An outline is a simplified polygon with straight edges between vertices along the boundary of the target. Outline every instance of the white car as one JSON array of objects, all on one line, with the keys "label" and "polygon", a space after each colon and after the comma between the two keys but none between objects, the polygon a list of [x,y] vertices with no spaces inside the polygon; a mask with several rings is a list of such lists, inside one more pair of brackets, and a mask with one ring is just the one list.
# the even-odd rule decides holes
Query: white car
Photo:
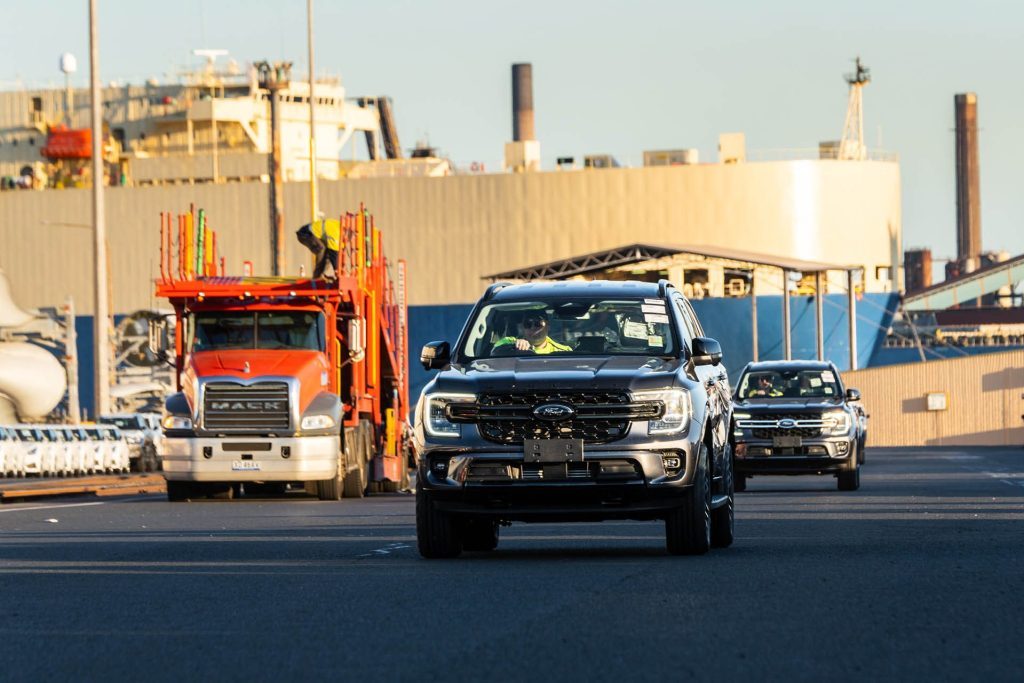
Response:
[{"label": "white car", "polygon": [[108,448],[107,443],[103,438],[98,427],[92,426],[79,429],[84,433],[87,445],[86,454],[85,472],[89,474],[103,473],[105,470]]},{"label": "white car", "polygon": [[112,473],[127,473],[130,469],[130,447],[118,428],[105,425],[98,425],[97,427],[105,446],[104,471]]},{"label": "white car", "polygon": [[91,455],[92,447],[84,433],[78,427],[68,426],[59,429],[64,438],[65,448],[64,471],[65,476],[71,476],[83,474],[87,468],[87,464]]},{"label": "white car", "polygon": [[116,426],[120,431],[128,445],[133,470],[143,472],[158,470],[158,455],[162,431],[160,423],[161,416],[154,413],[120,413],[101,416],[99,420],[99,424]]},{"label": "white car", "polygon": [[43,452],[49,448],[47,441],[39,429],[31,426],[20,425],[13,428],[21,445],[21,476],[43,476]]},{"label": "white car", "polygon": [[14,427],[0,427],[0,476],[11,477],[23,476],[23,447]]}]

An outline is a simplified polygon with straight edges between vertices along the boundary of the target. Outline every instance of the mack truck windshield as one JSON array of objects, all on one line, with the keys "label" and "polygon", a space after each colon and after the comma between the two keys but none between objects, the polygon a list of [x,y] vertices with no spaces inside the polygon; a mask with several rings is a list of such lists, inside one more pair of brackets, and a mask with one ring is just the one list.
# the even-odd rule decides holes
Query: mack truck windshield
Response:
[{"label": "mack truck windshield", "polygon": [[300,484],[324,501],[363,496],[366,491],[396,490],[407,486],[406,432],[407,394],[405,262],[396,262],[397,283],[391,282],[391,266],[383,254],[381,235],[362,206],[358,213],[341,216],[341,245],[330,278],[227,276],[216,257],[215,239],[202,211],[179,215],[177,227],[170,213],[161,217],[161,275],[155,291],[174,308],[174,326],[157,322],[151,332],[154,348],[174,360],[178,391],[166,399],[161,454],[169,501],[183,501],[203,497],[233,498],[247,487],[283,490],[287,484]]}]

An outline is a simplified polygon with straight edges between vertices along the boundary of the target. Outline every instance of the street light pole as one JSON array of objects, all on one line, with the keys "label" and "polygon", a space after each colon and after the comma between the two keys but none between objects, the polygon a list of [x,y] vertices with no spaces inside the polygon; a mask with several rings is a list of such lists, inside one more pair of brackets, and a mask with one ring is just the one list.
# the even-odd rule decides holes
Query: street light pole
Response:
[{"label": "street light pole", "polygon": [[103,189],[105,176],[102,152],[102,106],[99,70],[99,45],[97,21],[97,0],[89,0],[92,152],[93,169],[92,198],[95,280],[94,285],[94,417],[109,413],[110,401],[109,387],[108,288],[105,214]]},{"label": "street light pole", "polygon": [[318,219],[317,194],[316,158],[317,151],[315,125],[314,70],[313,8],[311,0],[307,0],[307,29],[309,76],[309,90],[308,95],[310,134],[309,146],[310,152],[310,206],[311,224]]}]

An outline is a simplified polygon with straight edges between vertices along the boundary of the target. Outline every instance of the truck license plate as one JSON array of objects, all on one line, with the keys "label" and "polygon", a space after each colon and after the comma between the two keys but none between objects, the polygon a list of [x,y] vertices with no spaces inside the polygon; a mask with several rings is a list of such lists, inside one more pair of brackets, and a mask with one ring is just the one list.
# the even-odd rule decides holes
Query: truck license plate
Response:
[{"label": "truck license plate", "polygon": [[260,464],[258,461],[248,460],[234,460],[232,463],[232,471],[260,471]]},{"label": "truck license plate", "polygon": [[773,446],[776,448],[798,448],[802,446],[802,439],[798,436],[777,436],[773,438]]},{"label": "truck license plate", "polygon": [[524,463],[559,463],[583,461],[583,439],[524,439]]}]

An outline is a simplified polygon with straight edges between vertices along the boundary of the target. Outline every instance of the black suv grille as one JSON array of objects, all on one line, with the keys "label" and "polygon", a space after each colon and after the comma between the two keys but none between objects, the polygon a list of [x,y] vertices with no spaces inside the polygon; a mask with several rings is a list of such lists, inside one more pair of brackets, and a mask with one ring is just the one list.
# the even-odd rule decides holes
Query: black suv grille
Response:
[{"label": "black suv grille", "polygon": [[[752,429],[754,438],[763,439],[771,439],[776,436],[796,436],[804,438],[811,438],[821,436],[823,430],[819,427],[798,426],[793,428],[785,429],[780,427],[772,428],[756,428]],[[751,417],[751,421],[777,421],[787,419],[801,422],[822,420],[822,415],[811,413],[770,413],[764,414],[756,413]]]},{"label": "black suv grille", "polygon": [[290,427],[289,396],[288,385],[283,382],[265,382],[249,385],[225,382],[206,383],[204,394],[204,429],[251,433],[256,432],[287,432]]},{"label": "black suv grille", "polygon": [[[589,444],[603,444],[623,438],[628,434],[631,421],[656,419],[661,416],[664,406],[658,401],[633,402],[627,393],[594,391],[578,392],[549,392],[507,393],[491,393],[481,395],[476,403],[453,403],[448,406],[449,418],[454,421],[476,423],[484,439],[501,444],[520,444],[526,439],[580,439]],[[575,409],[575,415],[570,419],[559,421],[538,420],[533,413],[534,407],[549,402],[565,403]]]}]

